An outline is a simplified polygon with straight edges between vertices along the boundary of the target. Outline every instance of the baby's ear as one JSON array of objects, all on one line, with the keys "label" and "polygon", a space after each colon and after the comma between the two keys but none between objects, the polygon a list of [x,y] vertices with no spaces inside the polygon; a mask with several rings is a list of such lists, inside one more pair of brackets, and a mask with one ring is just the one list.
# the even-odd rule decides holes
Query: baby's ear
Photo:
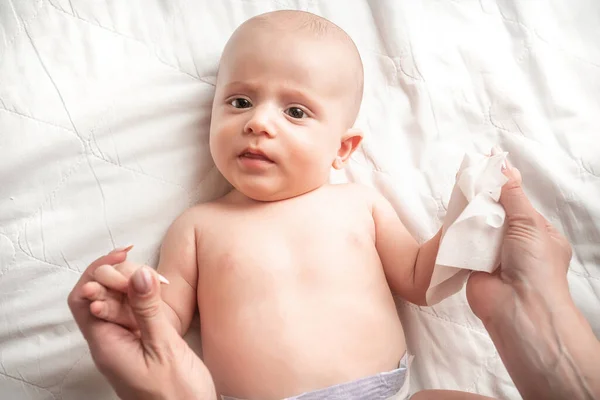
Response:
[{"label": "baby's ear", "polygon": [[350,158],[353,152],[357,149],[361,142],[363,138],[363,133],[360,129],[356,128],[350,128],[342,137],[339,150],[338,151],[337,156],[333,162],[332,166],[336,169],[342,169],[346,165]]}]

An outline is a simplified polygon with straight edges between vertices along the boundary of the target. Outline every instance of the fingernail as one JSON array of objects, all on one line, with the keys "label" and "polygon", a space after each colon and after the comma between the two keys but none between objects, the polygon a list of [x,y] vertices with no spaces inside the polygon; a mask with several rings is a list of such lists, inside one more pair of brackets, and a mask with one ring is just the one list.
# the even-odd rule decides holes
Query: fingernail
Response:
[{"label": "fingernail", "polygon": [[507,166],[506,161],[503,161],[501,167],[501,171],[503,172],[507,170]]},{"label": "fingernail", "polygon": [[161,283],[166,284],[170,284],[169,280],[162,275],[158,273],[157,272],[158,278],[158,279]]},{"label": "fingernail", "polygon": [[128,252],[135,246],[133,245],[128,245],[130,246],[121,247],[113,249],[110,253],[127,252]]},{"label": "fingernail", "polygon": [[152,279],[149,271],[145,268],[142,268],[136,272],[135,272],[132,278],[133,282],[133,287],[136,292],[140,294],[146,294],[150,292],[152,284]]}]

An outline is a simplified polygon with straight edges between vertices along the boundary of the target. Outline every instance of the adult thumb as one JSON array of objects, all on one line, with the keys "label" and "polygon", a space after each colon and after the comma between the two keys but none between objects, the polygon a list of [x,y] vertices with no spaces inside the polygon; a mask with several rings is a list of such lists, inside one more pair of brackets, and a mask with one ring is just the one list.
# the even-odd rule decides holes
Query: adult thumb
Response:
[{"label": "adult thumb", "polygon": [[508,179],[508,180],[502,188],[501,195],[499,201],[504,208],[508,217],[515,215],[520,216],[532,216],[537,214],[537,213],[524,192],[522,186],[522,178],[519,170],[513,167],[509,167],[504,172]]},{"label": "adult thumb", "polygon": [[136,270],[129,281],[128,294],[129,303],[138,325],[142,342],[152,348],[156,345],[168,339],[169,333],[168,328],[172,328],[162,308],[162,300],[160,294],[160,284],[158,280],[157,275],[151,268],[145,266]]}]

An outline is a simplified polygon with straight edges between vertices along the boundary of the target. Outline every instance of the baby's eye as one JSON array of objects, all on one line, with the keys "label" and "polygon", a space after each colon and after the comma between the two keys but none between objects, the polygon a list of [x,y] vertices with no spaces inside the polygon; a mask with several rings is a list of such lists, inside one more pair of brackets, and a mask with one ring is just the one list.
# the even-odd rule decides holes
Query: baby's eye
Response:
[{"label": "baby's eye", "polygon": [[248,108],[250,108],[252,105],[250,101],[244,98],[237,98],[233,100],[230,103],[233,107],[241,109]]},{"label": "baby's eye", "polygon": [[297,107],[290,107],[289,109],[285,110],[286,114],[293,118],[298,119],[306,118],[307,116],[305,112],[301,109]]}]

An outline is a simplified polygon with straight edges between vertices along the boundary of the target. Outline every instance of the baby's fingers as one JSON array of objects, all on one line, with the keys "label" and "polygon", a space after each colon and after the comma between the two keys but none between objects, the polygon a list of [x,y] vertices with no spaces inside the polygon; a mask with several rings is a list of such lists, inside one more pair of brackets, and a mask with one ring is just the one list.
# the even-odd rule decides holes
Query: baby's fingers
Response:
[{"label": "baby's fingers", "polygon": [[82,297],[90,301],[105,300],[109,297],[109,293],[107,289],[96,281],[90,281],[83,285],[81,291]]},{"label": "baby's fingers", "polygon": [[125,298],[121,301],[112,298],[108,298],[105,300],[99,300],[93,301],[90,305],[90,310],[91,314],[98,318],[121,325],[130,329],[137,329],[137,322],[129,306],[125,300]]},{"label": "baby's fingers", "polygon": [[128,283],[128,279],[120,272],[116,270],[113,266],[109,265],[103,265],[94,270],[94,280],[98,282],[101,285],[108,289],[117,291],[121,293],[127,293]]},{"label": "baby's fingers", "polygon": [[135,320],[128,304],[126,295],[114,290],[109,290],[96,281],[91,281],[82,286],[82,296],[91,302],[89,309],[91,314],[98,318],[125,326],[129,328],[133,328],[137,326]]}]

